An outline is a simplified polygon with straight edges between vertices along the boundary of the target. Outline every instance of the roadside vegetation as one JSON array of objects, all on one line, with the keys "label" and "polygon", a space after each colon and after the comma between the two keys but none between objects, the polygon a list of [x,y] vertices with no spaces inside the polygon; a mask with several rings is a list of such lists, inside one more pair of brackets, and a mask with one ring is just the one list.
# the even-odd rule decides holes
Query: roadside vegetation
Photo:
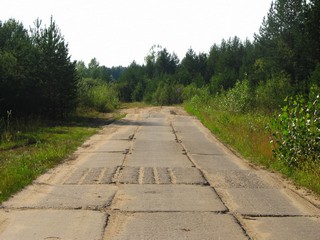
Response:
[{"label": "roadside vegetation", "polygon": [[[259,110],[249,109],[233,108],[234,105],[244,106],[244,102],[239,96],[245,94],[242,90],[246,89],[238,85],[225,93],[214,96],[210,96],[208,89],[201,89],[202,94],[196,95],[184,105],[186,110],[200,119],[206,127],[212,131],[218,138],[234,150],[253,163],[281,173],[291,179],[298,185],[306,187],[316,193],[320,195],[320,127],[319,114],[320,110],[319,93],[319,88],[311,90],[309,98],[305,98],[300,95],[287,98],[283,103],[284,106],[273,114],[269,112],[259,112]],[[239,97],[233,99],[228,99],[235,94]],[[232,105],[226,104],[233,101]],[[252,97],[247,99],[252,101]]]},{"label": "roadside vegetation", "polygon": [[9,114],[7,119],[3,120],[4,129],[1,135],[0,148],[0,202],[4,201],[13,194],[32,182],[37,177],[58,164],[71,157],[73,152],[88,138],[99,130],[101,126],[108,124],[117,118],[122,116],[116,113],[112,114],[106,114],[100,113],[90,110],[90,112],[70,116],[67,120],[59,121],[52,121],[40,119],[33,119],[32,122],[27,121],[25,122],[11,119]]},{"label": "roadside vegetation", "polygon": [[279,171],[301,185],[320,193],[320,164],[319,160],[320,150],[319,108],[320,64],[320,37],[319,20],[320,2],[315,0],[306,1],[286,0],[274,0],[269,11],[253,41],[246,40],[242,41],[237,37],[230,38],[212,46],[208,53],[197,53],[189,49],[183,59],[179,60],[175,53],[169,53],[167,49],[157,45],[153,46],[145,59],[145,64],[141,66],[133,62],[120,77],[117,83],[121,101],[143,101],[157,105],[166,105],[183,103],[188,112],[194,114],[223,141],[241,154],[255,163]]},{"label": "roadside vegetation", "polygon": [[0,23],[0,201],[5,199],[51,167],[60,162],[88,137],[96,131],[99,124],[91,124],[93,118],[104,125],[106,113],[115,111],[121,107],[137,107],[149,105],[162,105],[183,104],[188,112],[195,115],[219,138],[249,160],[270,169],[274,169],[287,176],[298,184],[307,187],[320,194],[320,131],[319,108],[320,80],[320,32],[319,23],[320,1],[316,0],[305,1],[299,0],[274,0],[253,41],[242,40],[235,36],[212,46],[207,53],[196,53],[191,47],[180,61],[176,54],[158,45],[153,46],[145,58],[145,64],[140,65],[135,62],[126,67],[102,67],[94,57],[87,66],[83,61],[71,62],[66,41],[52,18],[48,26],[42,26],[40,19],[35,21],[35,26],[29,31],[18,21],[11,19]]},{"label": "roadside vegetation", "polygon": [[68,50],[68,46],[55,22],[51,17],[50,25],[43,27],[39,19],[35,21],[35,26],[30,31],[26,30],[22,24],[13,19],[0,23],[0,203],[30,183],[38,176],[60,163],[65,159],[90,136],[96,132],[100,126],[107,124],[119,115],[115,113],[110,115],[105,113],[116,111],[120,105],[118,93],[112,82],[120,75],[124,68],[120,67],[110,68],[101,67],[94,58],[86,67],[83,62],[71,62]]}]

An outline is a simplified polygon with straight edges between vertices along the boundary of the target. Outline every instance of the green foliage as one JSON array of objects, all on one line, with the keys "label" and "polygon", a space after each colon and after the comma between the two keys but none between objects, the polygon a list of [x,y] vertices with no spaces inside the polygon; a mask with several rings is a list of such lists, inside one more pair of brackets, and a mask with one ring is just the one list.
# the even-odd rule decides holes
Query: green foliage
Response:
[{"label": "green foliage", "polygon": [[201,97],[205,97],[209,96],[209,92],[207,87],[199,88],[197,87],[195,83],[192,83],[184,88],[182,95],[183,100],[185,101],[189,101],[194,97],[196,96]]},{"label": "green foliage", "polygon": [[121,75],[126,68],[121,66],[109,68],[105,66],[100,66],[100,64],[95,57],[91,59],[87,67],[83,61],[77,61],[76,66],[77,72],[80,78],[86,78],[99,79],[105,82],[109,83],[118,80]]},{"label": "green foliage", "polygon": [[78,80],[75,67],[75,62],[71,62],[68,51],[68,47],[58,27],[51,17],[50,24],[47,28],[41,28],[41,21],[37,19],[35,27],[32,31],[32,39],[37,52],[39,63],[39,65],[36,71],[41,80],[41,88],[42,100],[41,98],[42,107],[41,111],[47,116],[54,118],[63,118],[76,108],[77,88],[77,82]]},{"label": "green foliage", "polygon": [[114,86],[106,83],[101,80],[89,79],[82,79],[79,83],[78,92],[79,102],[82,107],[88,107],[100,112],[112,112],[120,106],[120,102],[118,97],[118,93]]},{"label": "green foliage", "polygon": [[155,92],[152,96],[152,102],[157,105],[169,105],[182,103],[182,98],[183,86],[178,84],[161,82],[158,86],[156,91]]},{"label": "green foliage", "polygon": [[[234,114],[233,112],[223,111],[217,110],[212,104],[212,102],[205,97],[196,96],[189,101],[185,102],[185,107],[188,112],[198,117],[206,127],[212,131],[219,139],[230,146],[247,159],[253,162],[278,171],[287,176],[299,185],[304,186],[320,194],[320,186],[319,161],[306,162],[302,164],[301,168],[297,168],[289,167],[286,161],[275,161],[273,157],[272,146],[269,142],[270,140],[270,131],[265,127],[273,121],[272,116],[262,112],[262,114],[257,112],[241,113]],[[320,91],[315,89],[311,95],[316,96]],[[318,157],[313,158],[319,160],[319,146],[318,149],[314,154],[318,153]],[[317,124],[319,124],[319,120],[317,120]],[[319,137],[318,139],[318,147],[319,145]]]},{"label": "green foliage", "polygon": [[315,69],[311,74],[310,79],[310,83],[313,85],[318,85],[316,86],[320,87],[320,63],[318,63]]},{"label": "green foliage", "polygon": [[143,99],[144,88],[145,84],[144,85],[145,77],[145,71],[143,67],[135,63],[137,62],[132,62],[128,68],[124,71],[119,80],[117,83],[117,87],[119,91],[121,101],[128,102],[135,101],[138,99]]},{"label": "green foliage", "polygon": [[10,120],[10,131],[11,137],[10,141],[4,141],[0,140],[0,202],[6,200],[13,194],[29,184],[41,174],[60,163],[65,159],[81,145],[85,139],[97,132],[97,131],[103,119],[103,124],[112,119],[107,119],[99,114],[99,118],[85,117],[81,115],[75,117],[70,120],[58,124],[55,122],[45,122],[42,120],[34,119],[25,122],[14,120]]},{"label": "green foliage", "polygon": [[281,112],[274,120],[271,125],[274,132],[273,135],[273,141],[275,145],[274,156],[278,160],[283,162],[290,167],[303,168],[311,164],[316,164],[318,172],[320,168],[320,119],[319,115],[320,111],[320,99],[319,92],[314,93],[315,89],[311,91],[310,97],[307,101],[303,96],[290,97],[286,99],[287,105],[283,107]]},{"label": "green foliage", "polygon": [[1,104],[0,115],[5,116],[7,110],[12,110],[15,116],[21,116],[40,115],[45,117],[58,118],[63,118],[75,108],[76,102],[76,92],[77,80],[74,63],[71,63],[67,45],[56,24],[51,17],[50,26],[43,28],[41,26],[41,21],[37,20],[34,27],[29,34],[22,24],[12,19],[0,24],[0,100]]},{"label": "green foliage", "polygon": [[248,111],[252,109],[253,99],[252,93],[250,90],[249,86],[249,82],[246,80],[242,82],[238,81],[235,85],[235,87],[230,89],[226,91],[223,91],[219,94],[214,95],[211,99],[210,101],[212,106],[213,107],[222,111],[226,111],[236,113],[243,113]]},{"label": "green foliage", "polygon": [[185,107],[188,112],[198,117],[201,122],[217,136],[221,140],[236,150],[245,157],[257,163],[269,166],[271,165],[272,149],[269,143],[269,133],[265,129],[266,124],[270,121],[271,117],[257,114],[258,113],[237,113],[226,111],[222,111],[214,107],[214,101],[215,99],[202,96],[196,96],[189,101],[185,103]]},{"label": "green foliage", "polygon": [[260,29],[260,33],[256,36],[257,44],[261,51],[262,58],[267,62],[268,71],[277,74],[283,71],[290,75],[291,85],[299,84],[299,92],[306,93],[309,89],[310,85],[308,82],[309,73],[313,71],[316,65],[320,61],[319,46],[319,1],[289,0],[275,0],[272,4],[267,16],[264,20]]},{"label": "green foliage", "polygon": [[293,88],[290,84],[290,80],[288,76],[282,74],[282,75],[267,80],[265,83],[261,81],[257,87],[256,90],[255,103],[255,107],[261,110],[266,110],[270,112],[284,105],[284,101],[283,101],[287,96],[291,96],[293,93]]},{"label": "green foliage", "polygon": [[99,85],[101,86],[96,86],[92,88],[89,92],[89,98],[90,104],[89,106],[101,112],[111,112],[118,108],[120,104],[117,94],[113,88],[107,85]]},{"label": "green foliage", "polygon": [[142,82],[139,82],[136,86],[131,95],[131,98],[133,102],[138,102],[143,100],[144,91],[144,87]]}]

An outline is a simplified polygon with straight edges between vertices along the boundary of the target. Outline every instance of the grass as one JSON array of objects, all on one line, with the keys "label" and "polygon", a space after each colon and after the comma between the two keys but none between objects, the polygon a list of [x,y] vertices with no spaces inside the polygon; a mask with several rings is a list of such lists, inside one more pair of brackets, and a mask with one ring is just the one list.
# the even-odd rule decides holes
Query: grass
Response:
[{"label": "grass", "polygon": [[122,117],[118,114],[101,114],[97,112],[82,110],[77,114],[68,120],[63,122],[51,122],[38,120],[30,121],[23,123],[17,121],[13,121],[8,129],[1,135],[0,148],[0,202],[4,201],[12,195],[29,184],[40,175],[44,173],[49,169],[64,161],[69,155],[89,137],[98,131],[101,126],[108,124],[117,118]]},{"label": "grass", "polygon": [[204,104],[198,106],[194,106],[189,101],[184,107],[190,114],[194,115],[214,134],[223,142],[229,146],[242,156],[257,165],[263,166],[271,170],[276,170],[293,181],[296,185],[305,187],[320,195],[320,168],[319,164],[306,164],[302,169],[294,169],[284,165],[282,161],[276,160],[273,158],[272,145],[270,142],[270,138],[271,134],[267,128],[268,123],[271,121],[272,117],[266,114],[250,113],[243,114],[239,113],[236,114],[225,111],[219,111],[209,108]]}]

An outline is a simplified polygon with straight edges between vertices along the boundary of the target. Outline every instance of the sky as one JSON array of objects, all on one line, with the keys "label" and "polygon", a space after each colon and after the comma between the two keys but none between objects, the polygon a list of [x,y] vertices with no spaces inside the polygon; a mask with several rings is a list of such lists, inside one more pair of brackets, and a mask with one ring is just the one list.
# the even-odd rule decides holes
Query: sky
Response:
[{"label": "sky", "polygon": [[44,25],[48,25],[52,16],[69,46],[69,51],[72,60],[82,60],[87,64],[92,58],[96,58],[100,64],[108,67],[117,66],[129,66],[134,60],[139,64],[143,64],[145,59],[153,45],[160,45],[171,53],[176,53],[181,61],[190,47],[197,53],[203,52],[208,53],[213,44],[220,44],[222,39],[226,39],[237,36],[242,40],[248,39],[253,40],[254,33],[258,33],[264,16],[266,16],[273,0],[0,0],[0,20],[4,21],[13,18],[23,23],[28,30],[37,18],[41,19]]}]

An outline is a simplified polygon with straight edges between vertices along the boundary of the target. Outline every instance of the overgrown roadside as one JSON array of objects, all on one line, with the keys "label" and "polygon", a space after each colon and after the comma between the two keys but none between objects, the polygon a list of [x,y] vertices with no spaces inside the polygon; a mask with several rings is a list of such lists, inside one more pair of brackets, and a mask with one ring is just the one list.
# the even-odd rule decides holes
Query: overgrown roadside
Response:
[{"label": "overgrown roadside", "polygon": [[192,101],[186,102],[184,106],[188,113],[195,116],[216,136],[239,154],[256,165],[265,167],[270,170],[275,170],[294,182],[298,186],[303,186],[313,191],[318,195],[320,195],[320,173],[316,170],[320,167],[315,163],[312,167],[312,171],[310,171],[311,166],[309,164],[309,168],[293,168],[286,165],[281,161],[277,160],[273,156],[270,131],[266,128],[271,121],[273,117],[266,114],[250,113],[234,113],[226,111],[219,111],[212,108],[201,100],[196,98]]},{"label": "overgrown roadside", "polygon": [[106,125],[123,116],[120,112],[116,112],[105,114],[100,113],[88,114],[79,114],[67,121],[59,122],[51,122],[35,121],[24,123],[12,120],[6,124],[10,124],[2,135],[0,143],[0,202],[6,200],[13,194],[32,182],[37,177],[66,159],[88,138],[97,132],[102,126]]}]

